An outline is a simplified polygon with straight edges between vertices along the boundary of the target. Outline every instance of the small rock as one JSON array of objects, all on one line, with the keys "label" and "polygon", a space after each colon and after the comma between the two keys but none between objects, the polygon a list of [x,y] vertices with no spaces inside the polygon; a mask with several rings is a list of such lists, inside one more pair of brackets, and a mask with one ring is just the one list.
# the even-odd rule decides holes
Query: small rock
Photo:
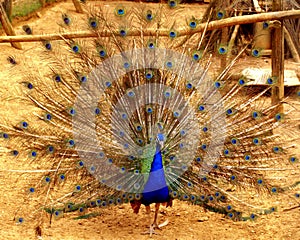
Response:
[{"label": "small rock", "polygon": [[43,17],[41,16],[43,15],[39,12],[36,12],[36,16],[39,18]]},{"label": "small rock", "polygon": [[204,216],[200,218],[196,221],[201,222],[207,221],[210,219],[206,216]]}]

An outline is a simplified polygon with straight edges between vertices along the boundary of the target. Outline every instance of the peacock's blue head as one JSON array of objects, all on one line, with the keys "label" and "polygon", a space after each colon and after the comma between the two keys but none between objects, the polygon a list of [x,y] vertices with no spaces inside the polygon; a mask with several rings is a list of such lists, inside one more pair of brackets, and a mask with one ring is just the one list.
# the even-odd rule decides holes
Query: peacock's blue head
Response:
[{"label": "peacock's blue head", "polygon": [[159,151],[164,147],[165,137],[166,136],[162,133],[158,133],[156,139],[156,150]]}]

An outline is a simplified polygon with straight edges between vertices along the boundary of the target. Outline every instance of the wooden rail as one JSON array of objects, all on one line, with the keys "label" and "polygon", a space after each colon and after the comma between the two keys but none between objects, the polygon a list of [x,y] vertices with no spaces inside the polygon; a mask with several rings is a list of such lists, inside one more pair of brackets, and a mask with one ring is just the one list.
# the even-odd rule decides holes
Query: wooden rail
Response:
[{"label": "wooden rail", "polygon": [[[8,36],[16,36],[16,35],[12,26],[10,22],[12,13],[12,0],[4,0],[4,2],[1,0],[0,1],[0,22],[2,25],[5,32]],[[80,1],[78,0],[72,0],[73,3],[78,13],[82,13],[84,12]],[[14,47],[18,49],[22,49],[21,43],[19,43],[23,41],[9,41],[13,47]],[[46,0],[40,0],[40,2],[43,8],[46,4]],[[3,8],[2,3],[2,2],[5,3],[6,9]]]},{"label": "wooden rail", "polygon": [[[251,15],[239,16],[218,20],[209,22],[208,25],[205,23],[199,24],[195,30],[177,29],[177,30],[181,36],[186,35],[190,35],[198,32],[202,32],[207,25],[207,30],[211,30],[218,29],[235,25],[247,24],[251,23],[267,21],[274,20],[281,20],[287,18],[300,18],[300,10],[289,10],[287,11],[279,11],[275,12],[263,13]],[[49,40],[49,41],[54,40],[68,39],[81,38],[91,38],[99,36],[102,37],[111,37],[113,33],[106,31],[95,33],[91,31],[83,31],[79,32],[73,32],[56,34],[34,35],[5,36],[0,36],[0,43],[11,42],[31,42]],[[143,31],[143,35],[157,35],[156,29],[146,29]],[[128,32],[128,36],[140,36],[140,30],[133,30]],[[159,32],[160,36],[169,36],[169,29],[167,30],[160,30]]]}]

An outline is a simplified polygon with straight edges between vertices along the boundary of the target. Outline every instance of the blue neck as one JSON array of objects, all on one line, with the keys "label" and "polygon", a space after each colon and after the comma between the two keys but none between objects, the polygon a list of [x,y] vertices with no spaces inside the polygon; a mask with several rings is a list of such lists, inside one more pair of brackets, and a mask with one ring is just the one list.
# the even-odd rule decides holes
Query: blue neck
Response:
[{"label": "blue neck", "polygon": [[163,167],[162,156],[160,146],[158,143],[156,146],[156,152],[153,158],[149,175],[149,177],[144,187],[143,194],[142,202],[143,204],[148,205],[152,203],[159,203],[168,202],[169,200],[169,190],[167,186]]},{"label": "blue neck", "polygon": [[151,166],[150,172],[154,172],[158,170],[163,169],[162,156],[161,152],[161,148],[159,144],[156,144],[156,149],[155,153]]}]

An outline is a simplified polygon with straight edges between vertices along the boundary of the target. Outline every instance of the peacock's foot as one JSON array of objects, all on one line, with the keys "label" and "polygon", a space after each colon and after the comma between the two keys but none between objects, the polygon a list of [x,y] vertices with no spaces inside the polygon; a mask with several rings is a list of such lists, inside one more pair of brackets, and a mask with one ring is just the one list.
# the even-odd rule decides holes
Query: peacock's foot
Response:
[{"label": "peacock's foot", "polygon": [[151,238],[153,234],[155,234],[159,235],[160,234],[155,232],[155,228],[159,229],[160,230],[162,229],[160,228],[159,228],[157,224],[151,224],[150,227],[149,231],[150,235]]},{"label": "peacock's foot", "polygon": [[159,233],[155,232],[155,229],[161,230],[161,228],[167,225],[168,225],[169,221],[167,219],[166,221],[158,225],[157,223],[154,223],[150,225],[149,231],[142,233],[145,234],[150,234],[150,237],[152,237],[152,235],[157,234],[155,235],[159,235]]}]

